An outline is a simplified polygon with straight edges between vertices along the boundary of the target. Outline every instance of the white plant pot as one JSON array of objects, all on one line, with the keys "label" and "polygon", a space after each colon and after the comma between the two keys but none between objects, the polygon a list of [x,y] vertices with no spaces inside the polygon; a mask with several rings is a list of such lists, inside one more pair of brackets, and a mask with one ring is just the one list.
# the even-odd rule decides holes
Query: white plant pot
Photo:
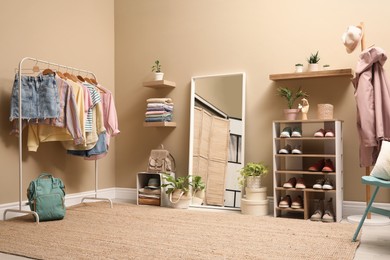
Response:
[{"label": "white plant pot", "polygon": [[198,191],[193,194],[192,201],[192,205],[202,205],[205,197],[205,192],[203,189],[202,191]]},{"label": "white plant pot", "polygon": [[155,80],[163,80],[164,73],[163,72],[159,72],[157,73],[156,71],[155,76]]},{"label": "white plant pot", "polygon": [[256,188],[260,188],[261,186],[261,176],[248,176],[246,179],[246,187],[254,189]]},{"label": "white plant pot", "polygon": [[296,65],[295,67],[295,71],[296,73],[300,73],[303,72],[303,66],[299,65]]},{"label": "white plant pot", "polygon": [[318,71],[319,69],[319,64],[308,64],[308,71]]}]

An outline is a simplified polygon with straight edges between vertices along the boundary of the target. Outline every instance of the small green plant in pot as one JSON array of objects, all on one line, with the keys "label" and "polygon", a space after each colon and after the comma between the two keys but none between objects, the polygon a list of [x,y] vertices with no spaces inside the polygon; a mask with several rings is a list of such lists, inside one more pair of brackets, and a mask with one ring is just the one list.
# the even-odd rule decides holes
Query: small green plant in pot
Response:
[{"label": "small green plant in pot", "polygon": [[295,72],[299,73],[302,72],[303,72],[303,64],[299,63],[295,64]]},{"label": "small green plant in pot", "polygon": [[152,67],[152,72],[156,73],[155,74],[155,80],[162,80],[164,75],[164,74],[161,70],[161,64],[159,60],[156,60],[154,65]]},{"label": "small green plant in pot", "polygon": [[192,194],[192,205],[202,205],[205,195],[205,190],[206,186],[201,177],[196,175],[194,176],[192,176],[192,180],[191,184],[193,193]]},{"label": "small green plant in pot", "polygon": [[166,194],[168,194],[172,207],[177,208],[188,208],[191,201],[191,197],[190,188],[191,185],[189,179],[190,175],[189,175],[182,177],[178,177],[176,178],[171,175],[165,174],[163,178],[167,181],[161,185],[161,187],[166,188]]},{"label": "small green plant in pot", "polygon": [[293,106],[295,102],[298,98],[305,98],[309,96],[309,95],[300,88],[295,92],[288,88],[282,87],[281,87],[277,89],[277,91],[279,96],[285,98],[287,102],[288,109],[284,110],[286,120],[295,120],[299,112],[299,109],[293,109]]},{"label": "small green plant in pot", "polygon": [[317,71],[319,70],[318,65],[319,60],[320,62],[319,52],[318,50],[315,54],[311,54],[309,58],[307,60],[309,64],[308,69],[310,71]]},{"label": "small green plant in pot", "polygon": [[262,163],[257,163],[249,162],[241,169],[240,169],[239,184],[241,187],[256,188],[260,188],[261,186],[261,178],[266,175],[268,174],[268,167]]}]

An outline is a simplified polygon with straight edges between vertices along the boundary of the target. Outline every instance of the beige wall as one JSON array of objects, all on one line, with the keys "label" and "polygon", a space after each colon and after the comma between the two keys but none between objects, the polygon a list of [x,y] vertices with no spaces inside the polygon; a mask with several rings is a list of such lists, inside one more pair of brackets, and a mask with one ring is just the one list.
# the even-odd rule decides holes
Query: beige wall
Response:
[{"label": "beige wall", "polygon": [[[365,174],[358,161],[358,139],[355,124],[356,113],[352,86],[348,79],[332,79],[283,82],[276,84],[267,79],[270,73],[292,72],[295,63],[306,63],[306,58],[313,52],[319,51],[322,64],[330,64],[332,68],[355,68],[359,51],[347,55],[340,38],[348,25],[364,21],[367,29],[367,45],[375,44],[390,51],[390,36],[384,32],[390,4],[385,1],[378,1],[369,5],[379,6],[372,12],[368,12],[367,1],[354,1],[353,6],[347,1],[286,1],[269,1],[249,0],[245,1],[169,0],[162,1],[140,0],[136,1],[116,0],[115,4],[116,88],[122,134],[118,137],[116,169],[117,187],[135,187],[135,176],[137,171],[145,170],[149,150],[163,143],[174,154],[178,163],[178,175],[186,175],[188,170],[188,143],[190,79],[195,76],[243,71],[247,73],[246,161],[264,161],[272,168],[272,147],[271,128],[272,120],[281,119],[285,101],[276,95],[276,86],[303,87],[310,95],[311,109],[308,116],[314,118],[317,103],[332,103],[335,107],[335,117],[344,120],[344,200],[365,201],[365,189],[360,183],[360,176]],[[145,108],[145,98],[165,95],[172,97],[175,103],[175,119],[178,128],[170,129],[143,128],[142,124]],[[167,79],[177,82],[176,90],[164,91],[143,88],[141,83],[149,78],[151,66],[156,58],[160,60]],[[390,195],[389,191],[380,193],[380,200],[390,202]],[[265,180],[270,196],[272,193],[272,175]]]},{"label": "beige wall", "polygon": [[[31,56],[94,71],[101,82],[115,92],[121,134],[115,138],[108,157],[100,161],[100,188],[117,187],[135,187],[135,172],[145,170],[149,151],[162,143],[174,154],[178,164],[178,175],[186,175],[188,170],[188,150],[190,79],[195,76],[243,71],[247,73],[246,161],[263,161],[272,167],[272,151],[271,128],[272,120],[281,119],[284,101],[276,95],[276,86],[303,87],[310,95],[310,118],[315,116],[315,104],[328,102],[334,104],[336,118],[344,120],[344,188],[345,200],[364,201],[365,188],[360,183],[359,176],[364,175],[364,169],[358,167],[358,140],[355,125],[355,102],[353,96],[353,88],[348,79],[332,79],[283,82],[277,85],[268,79],[269,74],[293,71],[293,65],[298,62],[304,63],[311,52],[319,50],[322,64],[326,63],[335,68],[355,68],[358,52],[347,55],[339,38],[349,24],[356,24],[363,20],[366,25],[367,45],[375,44],[386,50],[390,50],[390,36],[384,32],[390,4],[385,1],[375,1],[379,7],[373,12],[367,12],[367,1],[354,1],[353,8],[349,2],[332,1],[268,1],[250,0],[246,1],[168,0],[163,1],[141,0],[91,0],[77,1],[23,0],[17,1],[3,0],[0,9],[0,92],[0,157],[2,169],[0,173],[0,203],[18,201],[18,154],[17,139],[9,136],[9,102],[15,67],[23,56]],[[24,187],[42,171],[51,172],[65,181],[68,194],[94,189],[93,163],[66,155],[59,143],[45,143],[39,148],[38,153],[27,153],[25,147],[23,157]],[[146,128],[142,127],[147,97],[171,96],[175,103],[175,120],[178,126],[173,129]],[[143,88],[141,83],[151,78],[150,68],[155,59],[160,59],[167,79],[178,83],[174,90],[159,90]],[[380,200],[390,202],[390,193],[381,191]],[[270,174],[265,181],[271,196],[272,178]]]},{"label": "beige wall", "polygon": [[242,118],[242,96],[243,75],[232,75],[227,76],[219,76],[196,79],[195,82],[196,88],[194,92],[203,98],[230,117]]},{"label": "beige wall", "polygon": [[[110,0],[63,0],[59,1],[43,0],[30,1],[26,0],[2,0],[0,6],[0,98],[0,160],[1,164],[0,177],[0,204],[18,201],[18,160],[18,139],[8,134],[10,130],[9,115],[10,98],[15,70],[19,62],[23,57],[28,56],[93,71],[101,84],[114,91],[114,2]],[[24,137],[23,152],[23,192],[24,199],[28,183],[42,172],[49,172],[64,180],[67,193],[90,191],[94,189],[94,163],[68,155],[59,143],[42,143],[37,153],[27,152]],[[111,152],[106,159],[99,161],[100,179],[100,188],[115,187],[115,153]],[[111,150],[115,150],[115,140]]]}]

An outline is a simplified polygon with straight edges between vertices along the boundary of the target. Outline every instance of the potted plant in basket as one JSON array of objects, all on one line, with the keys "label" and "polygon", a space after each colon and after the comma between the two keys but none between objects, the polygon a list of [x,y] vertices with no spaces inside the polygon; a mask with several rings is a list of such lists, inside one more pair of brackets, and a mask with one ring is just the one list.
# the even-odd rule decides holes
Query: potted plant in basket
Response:
[{"label": "potted plant in basket", "polygon": [[279,96],[286,98],[288,107],[287,109],[284,109],[285,119],[288,120],[295,120],[299,112],[299,109],[293,109],[293,106],[295,102],[298,98],[304,98],[309,97],[307,93],[301,90],[301,88],[299,88],[295,93],[290,89],[281,87],[277,89]]},{"label": "potted plant in basket", "polygon": [[161,187],[166,187],[167,189],[165,193],[169,195],[169,199],[173,208],[188,208],[190,203],[192,199],[190,191],[190,187],[191,185],[189,179],[190,175],[183,177],[178,177],[176,178],[170,175],[166,174],[163,178],[168,182],[163,184],[162,183]]},{"label": "potted plant in basket", "polygon": [[196,176],[192,176],[192,180],[191,184],[192,188],[192,204],[195,205],[202,205],[205,195],[205,190],[206,186],[201,177],[202,176],[198,176],[194,175]]},{"label": "potted plant in basket", "polygon": [[252,188],[260,188],[261,186],[261,178],[266,175],[268,174],[268,168],[262,163],[258,163],[248,162],[244,167],[240,169],[240,175],[238,179],[239,180],[239,184],[241,187]]},{"label": "potted plant in basket", "polygon": [[318,65],[318,63],[320,59],[319,55],[319,51],[318,50],[315,54],[311,54],[309,58],[307,60],[309,64],[308,67],[308,71],[317,71],[319,70]]},{"label": "potted plant in basket", "polygon": [[163,71],[162,73],[161,70],[161,64],[159,60],[156,60],[154,65],[152,67],[152,72],[155,72],[155,80],[162,80],[164,75]]}]

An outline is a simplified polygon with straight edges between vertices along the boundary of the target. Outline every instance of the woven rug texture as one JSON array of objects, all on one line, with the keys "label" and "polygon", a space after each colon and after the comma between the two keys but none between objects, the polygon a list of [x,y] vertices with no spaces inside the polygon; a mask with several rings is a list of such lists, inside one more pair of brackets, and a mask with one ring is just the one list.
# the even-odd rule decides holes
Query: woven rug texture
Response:
[{"label": "woven rug texture", "polygon": [[0,252],[40,259],[204,259],[341,259],[353,259],[359,243],[350,241],[357,225],[346,223],[326,223],[284,218],[262,217],[194,209],[177,209],[153,206],[138,206],[133,204],[117,203],[111,209],[106,202],[82,204],[68,208],[64,220],[35,223],[31,215],[0,222]]}]

